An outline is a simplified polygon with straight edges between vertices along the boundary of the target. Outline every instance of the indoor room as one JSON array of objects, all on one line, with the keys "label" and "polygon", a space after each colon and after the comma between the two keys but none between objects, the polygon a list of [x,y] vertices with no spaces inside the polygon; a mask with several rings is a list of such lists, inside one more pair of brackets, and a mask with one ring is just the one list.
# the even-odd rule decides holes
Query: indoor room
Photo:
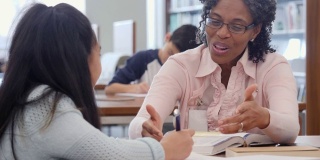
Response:
[{"label": "indoor room", "polygon": [[[163,135],[178,127],[196,129],[195,135],[201,137],[203,127],[207,127],[207,131],[219,131],[218,123],[226,123],[221,117],[233,116],[240,111],[235,111],[232,115],[223,109],[224,101],[214,99],[222,95],[228,97],[235,108],[246,101],[257,101],[257,106],[274,105],[285,108],[293,102],[298,111],[287,111],[293,114],[299,113],[293,120],[292,125],[299,120],[299,129],[298,138],[292,143],[308,143],[317,148],[313,153],[308,152],[316,157],[320,157],[320,75],[318,70],[320,62],[320,48],[318,44],[320,40],[320,0],[267,0],[275,4],[274,20],[266,25],[245,23],[239,19],[228,21],[232,15],[220,16],[227,11],[218,10],[221,2],[217,1],[217,13],[206,9],[203,5],[216,6],[210,2],[204,4],[200,3],[207,0],[53,0],[0,0],[0,7],[0,63],[1,67],[0,80],[1,86],[6,74],[9,58],[10,48],[15,29],[30,5],[40,3],[50,6],[54,6],[60,3],[66,3],[81,12],[89,21],[98,45],[100,45],[100,54],[101,72],[97,77],[93,91],[95,103],[101,125],[101,130],[104,135],[127,140],[136,138],[136,134],[144,136],[142,131],[147,132],[146,126],[149,121],[154,125],[162,122],[158,135]],[[236,45],[246,38],[248,43],[240,55],[247,55],[249,60],[258,61],[255,65],[255,73],[247,73],[250,69],[242,67],[236,74],[244,73],[247,77],[240,79],[230,70],[228,79],[223,79],[224,65],[214,62],[223,67],[210,71],[211,73],[221,72],[219,85],[208,86],[208,89],[202,89],[214,81],[215,76],[207,83],[202,84],[209,76],[202,75],[207,71],[198,71],[193,77],[189,78],[194,70],[206,66],[201,61],[204,56],[200,57],[200,65],[186,66],[180,57],[188,57],[179,54],[195,52],[203,54],[201,47],[219,53],[220,57],[232,50],[232,45]],[[268,43],[267,49],[261,50],[272,52],[265,55],[276,54],[284,58],[278,65],[280,73],[273,73],[269,78],[268,71],[259,71],[260,64],[265,63],[276,66],[277,60],[271,62],[264,58],[264,54],[258,56],[250,55],[252,45],[258,47],[264,43]],[[182,48],[172,40],[179,29],[187,24],[197,27],[195,31],[187,31],[194,33],[192,40],[188,40],[187,48]],[[238,90],[242,93],[248,92],[249,84],[256,83],[256,88],[249,92],[249,96],[242,94],[238,100],[233,92],[229,86],[240,84],[246,86]],[[287,110],[278,109],[276,113],[267,111],[269,123],[282,123],[281,119],[273,119],[271,116],[285,114]],[[260,126],[246,128],[246,121],[239,123],[240,129],[236,132],[252,131]],[[272,98],[287,101],[292,93],[297,98],[287,103],[268,102]],[[271,79],[279,77],[284,77],[278,85],[274,79],[273,84],[258,79]],[[289,96],[284,92],[271,88],[280,86],[286,89],[296,86],[293,90],[288,91]],[[160,107],[154,106],[156,118],[151,115],[149,105],[158,103]],[[224,148],[223,153],[208,154],[222,156],[231,155],[231,151]],[[243,63],[242,56],[238,57],[236,64],[232,59],[233,68]],[[263,32],[267,32],[267,39],[259,41],[258,35]],[[213,105],[222,105],[220,109],[210,111],[206,109]],[[137,56],[151,52],[147,58],[138,60]],[[250,16],[254,12],[264,13],[251,9],[246,8]],[[259,128],[260,133],[272,133],[270,131]],[[197,159],[198,153],[194,153],[189,159]],[[180,40],[186,37],[186,33],[179,34]],[[156,134],[146,133],[159,141]],[[204,126],[199,124],[201,120],[209,123]],[[262,18],[258,22],[267,21],[270,17]],[[139,127],[141,119],[148,120]],[[259,114],[263,117],[264,110],[259,110]],[[227,39],[235,37],[234,43]],[[237,156],[238,151],[233,151],[232,155]],[[210,121],[208,117],[212,117],[216,122]],[[301,153],[302,158],[309,155]],[[289,72],[284,73],[280,71],[287,71],[286,64]],[[260,19],[253,16],[249,19]],[[206,111],[200,113],[193,110]],[[209,115],[216,114],[218,118]],[[167,110],[161,109],[165,105]],[[214,41],[219,37],[219,42]],[[193,79],[204,79],[198,81]],[[151,53],[156,56],[151,57]],[[168,54],[166,58],[162,56]],[[187,106],[185,110],[182,106]]]}]

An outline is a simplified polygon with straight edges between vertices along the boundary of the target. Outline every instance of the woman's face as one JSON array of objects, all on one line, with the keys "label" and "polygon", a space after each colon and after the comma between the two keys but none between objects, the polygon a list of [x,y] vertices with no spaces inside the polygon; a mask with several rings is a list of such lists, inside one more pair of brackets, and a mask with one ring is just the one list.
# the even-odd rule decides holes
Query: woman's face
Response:
[{"label": "woman's face", "polygon": [[98,42],[93,46],[91,53],[88,57],[89,68],[91,76],[92,85],[95,86],[96,83],[101,73],[101,69],[100,52],[101,48]]},{"label": "woman's face", "polygon": [[[260,31],[260,25],[254,27],[250,29],[248,29],[243,33],[238,33],[240,34],[230,32],[227,25],[222,25],[221,29],[216,29],[206,26],[206,37],[208,44],[209,52],[210,50],[212,60],[221,65],[224,64],[235,64],[239,57],[243,52],[247,45],[249,41],[257,36]],[[248,26],[252,24],[253,20],[250,14],[249,10],[242,0],[220,0],[216,6],[212,8],[210,12],[209,17],[215,20],[220,21],[227,24],[235,24],[244,26]]]}]

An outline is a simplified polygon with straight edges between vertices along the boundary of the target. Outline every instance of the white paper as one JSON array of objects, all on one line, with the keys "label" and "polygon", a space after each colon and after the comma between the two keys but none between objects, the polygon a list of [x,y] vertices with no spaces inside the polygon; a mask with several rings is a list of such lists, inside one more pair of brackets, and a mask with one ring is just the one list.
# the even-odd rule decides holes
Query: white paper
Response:
[{"label": "white paper", "polygon": [[147,94],[135,93],[118,93],[114,95],[119,96],[123,96],[136,97],[146,97]]}]

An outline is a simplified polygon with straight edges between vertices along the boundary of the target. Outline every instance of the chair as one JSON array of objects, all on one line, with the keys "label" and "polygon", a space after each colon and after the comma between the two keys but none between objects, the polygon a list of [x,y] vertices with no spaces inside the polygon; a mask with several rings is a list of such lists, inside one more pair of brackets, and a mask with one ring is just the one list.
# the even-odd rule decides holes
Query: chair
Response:
[{"label": "chair", "polygon": [[124,55],[120,57],[116,65],[115,72],[119,69],[124,67],[126,63],[127,59],[128,59],[131,57],[127,55]]},{"label": "chair", "polygon": [[306,112],[305,114],[306,108],[307,110],[306,103],[304,102],[301,103],[301,101],[298,106],[299,106],[299,122],[300,128],[299,135],[305,135],[306,127],[305,119],[307,118],[305,118]]}]

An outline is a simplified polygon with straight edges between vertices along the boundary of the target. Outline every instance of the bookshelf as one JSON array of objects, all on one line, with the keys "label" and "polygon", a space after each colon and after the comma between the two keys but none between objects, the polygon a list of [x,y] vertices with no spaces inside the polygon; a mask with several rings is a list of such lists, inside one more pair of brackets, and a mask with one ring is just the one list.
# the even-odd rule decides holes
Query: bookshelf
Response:
[{"label": "bookshelf", "polygon": [[201,17],[202,5],[199,0],[168,0],[166,1],[167,5],[167,23],[168,21],[167,27],[167,31],[171,32],[178,28],[180,26],[186,24],[192,24],[196,26],[199,26],[199,21],[200,23]]},{"label": "bookshelf", "polygon": [[[305,23],[306,25],[305,18],[305,0],[277,0],[277,8],[276,19],[273,26],[273,37],[277,38],[277,36],[283,37],[287,36],[292,37],[300,37],[305,34]],[[184,24],[189,23],[198,26],[201,19],[202,5],[199,0],[166,0],[167,10],[167,31],[172,31]]]},{"label": "bookshelf", "polygon": [[305,59],[306,49],[305,27],[306,21],[305,22],[306,8],[305,0],[277,0],[277,5],[276,18],[273,24],[273,29],[272,40],[271,44],[277,49],[277,52],[283,54],[288,60],[299,59]]}]

